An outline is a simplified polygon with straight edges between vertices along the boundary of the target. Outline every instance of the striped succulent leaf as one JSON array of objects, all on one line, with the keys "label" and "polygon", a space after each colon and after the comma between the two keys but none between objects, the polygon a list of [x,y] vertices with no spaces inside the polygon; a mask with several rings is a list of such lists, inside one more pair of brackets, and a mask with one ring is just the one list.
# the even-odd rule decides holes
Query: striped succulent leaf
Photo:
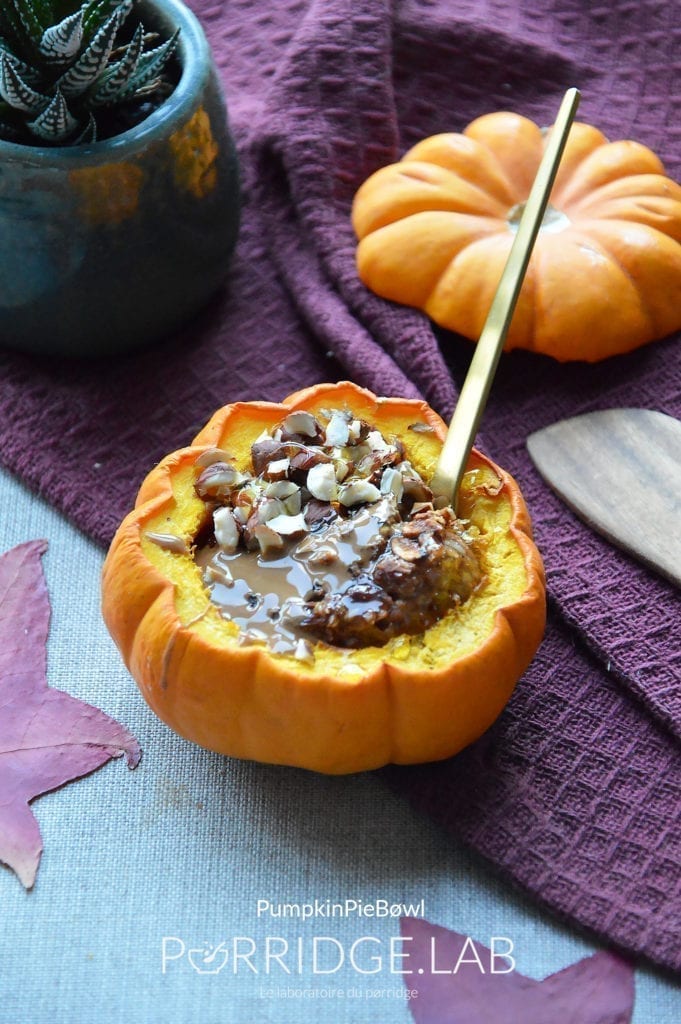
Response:
[{"label": "striped succulent leaf", "polygon": [[7,39],[16,41],[16,49],[26,58],[34,52],[42,36],[44,29],[50,24],[51,10],[51,3],[47,0],[5,0],[0,7],[0,34]]},{"label": "striped succulent leaf", "polygon": [[18,58],[0,38],[0,53],[4,53],[9,59],[12,65],[26,83],[33,87],[40,86],[42,79],[41,75],[31,66]]},{"label": "striped succulent leaf", "polygon": [[40,52],[48,62],[60,65],[68,64],[79,52],[83,38],[83,10],[79,10],[67,16],[61,22],[46,29],[42,36],[39,48]]},{"label": "striped succulent leaf", "polygon": [[65,142],[80,126],[77,120],[70,112],[61,92],[58,88],[49,104],[36,119],[27,125],[39,139],[54,143]]},{"label": "striped succulent leaf", "polygon": [[127,87],[121,96],[127,97],[145,86],[159,76],[171,58],[177,47],[179,39],[179,29],[167,41],[155,48],[141,55],[135,72],[131,77]]},{"label": "striped succulent leaf", "polygon": [[81,94],[95,83],[107,66],[113,49],[115,39],[120,27],[121,19],[118,11],[115,11],[94,36],[91,42],[76,61],[58,80],[57,85],[65,97],[70,98]]},{"label": "striped succulent leaf", "polygon": [[[121,6],[120,0],[89,0],[82,5],[83,17],[83,25],[86,38],[90,38],[101,24],[117,8]],[[132,7],[132,2],[127,5],[126,15]]]},{"label": "striped succulent leaf", "polygon": [[90,144],[97,141],[97,127],[94,115],[91,113],[85,127],[81,133],[73,140],[72,145],[83,145]]},{"label": "striped succulent leaf", "polygon": [[142,53],[144,41],[144,34],[142,26],[138,25],[131,41],[126,47],[120,60],[110,65],[106,71],[100,78],[96,88],[92,93],[91,102],[93,106],[105,105],[117,102],[126,92],[132,77],[135,73]]},{"label": "striped succulent leaf", "polygon": [[49,102],[49,97],[36,91],[23,79],[15,61],[6,51],[0,50],[0,97],[14,110],[33,113],[43,110]]},{"label": "striped succulent leaf", "polygon": [[101,135],[100,124],[103,118],[105,137],[136,123],[165,98],[172,87],[166,69],[177,47],[177,34],[144,52],[151,38],[140,24],[133,32],[126,32],[124,24],[138,0],[0,0],[0,137],[27,143],[76,144],[91,142]]}]

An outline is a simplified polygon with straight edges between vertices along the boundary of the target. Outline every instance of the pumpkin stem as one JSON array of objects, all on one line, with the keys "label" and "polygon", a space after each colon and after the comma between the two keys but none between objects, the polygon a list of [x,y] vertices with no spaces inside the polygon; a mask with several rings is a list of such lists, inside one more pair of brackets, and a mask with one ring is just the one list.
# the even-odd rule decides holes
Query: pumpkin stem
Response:
[{"label": "pumpkin stem", "polygon": [[[542,220],[540,227],[540,231],[551,232],[556,233],[565,229],[570,225],[570,220],[563,212],[554,207],[549,204]],[[516,233],[526,204],[523,202],[515,205],[509,210],[506,220],[511,232]]]}]

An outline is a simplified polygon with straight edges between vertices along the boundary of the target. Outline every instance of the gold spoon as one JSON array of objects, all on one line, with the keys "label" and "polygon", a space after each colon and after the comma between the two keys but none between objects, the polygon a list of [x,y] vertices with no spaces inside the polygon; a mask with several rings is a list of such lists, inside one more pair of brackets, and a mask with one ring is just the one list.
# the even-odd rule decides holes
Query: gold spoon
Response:
[{"label": "gold spoon", "polygon": [[518,226],[516,235],[468,370],[430,486],[437,505],[451,505],[455,510],[461,482],[489,394],[504,343],[550,194],[567,139],[580,99],[580,92],[572,87],[565,94]]}]

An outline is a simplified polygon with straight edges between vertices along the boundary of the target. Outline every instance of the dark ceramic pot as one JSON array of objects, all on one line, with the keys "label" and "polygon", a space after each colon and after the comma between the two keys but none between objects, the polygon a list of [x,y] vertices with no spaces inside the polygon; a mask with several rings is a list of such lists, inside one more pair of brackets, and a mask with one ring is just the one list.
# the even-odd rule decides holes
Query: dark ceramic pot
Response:
[{"label": "dark ceramic pot", "polygon": [[177,25],[181,29],[179,55],[182,76],[170,97],[141,124],[109,140],[82,147],[39,148],[0,142],[0,344],[23,351],[92,356],[121,352],[154,342],[191,317],[224,280],[237,235],[239,218],[239,191],[237,159],[219,83],[205,36],[195,16],[178,0],[146,0],[140,7],[140,19],[169,35]]}]

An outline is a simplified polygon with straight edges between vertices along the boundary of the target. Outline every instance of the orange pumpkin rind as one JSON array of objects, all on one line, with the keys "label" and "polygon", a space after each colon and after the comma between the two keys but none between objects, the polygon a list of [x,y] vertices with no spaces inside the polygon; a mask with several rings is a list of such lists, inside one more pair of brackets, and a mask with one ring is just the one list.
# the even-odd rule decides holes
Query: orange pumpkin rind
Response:
[{"label": "orange pumpkin rind", "polygon": [[[191,554],[163,549],[145,536],[149,531],[176,534],[190,546],[205,517],[205,507],[193,490],[198,455],[214,445],[231,450],[239,468],[248,469],[251,444],[265,427],[272,427],[293,409],[348,408],[387,435],[400,436],[415,467],[429,479],[445,433],[444,423],[423,401],[379,398],[351,383],[314,386],[289,396],[283,403],[236,403],[218,410],[190,447],[171,453],[151,471],[141,487],[134,510],[123,521],[111,545],[102,574],[103,615],[110,632],[148,704],[161,719],[182,736],[214,751],[233,756],[336,774],[447,758],[477,739],[499,715],[540,643],[546,619],[543,565],[532,539],[528,511],[516,482],[486,457],[474,450],[462,485],[460,513],[483,531],[486,584],[472,597],[420,636],[399,636],[383,646],[344,651],[318,642],[310,665],[259,646],[238,646],[238,626],[222,617],[209,599]],[[431,430],[417,433],[408,428],[419,421]]]},{"label": "orange pumpkin rind", "polygon": [[[597,361],[664,337],[681,328],[681,187],[668,177],[660,160],[650,149],[634,141],[609,142],[595,127],[577,121],[572,128],[505,345],[507,350],[523,347],[561,360]],[[514,113],[500,112],[477,118],[462,133],[439,134],[419,142],[399,162],[376,171],[357,191],[351,216],[358,239],[357,264],[360,279],[381,297],[419,308],[441,326],[474,340],[478,339],[513,241],[515,226],[542,157],[547,136],[532,121]]]}]

